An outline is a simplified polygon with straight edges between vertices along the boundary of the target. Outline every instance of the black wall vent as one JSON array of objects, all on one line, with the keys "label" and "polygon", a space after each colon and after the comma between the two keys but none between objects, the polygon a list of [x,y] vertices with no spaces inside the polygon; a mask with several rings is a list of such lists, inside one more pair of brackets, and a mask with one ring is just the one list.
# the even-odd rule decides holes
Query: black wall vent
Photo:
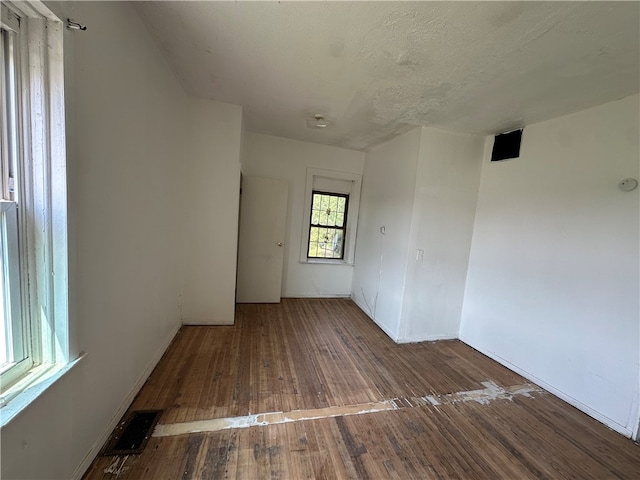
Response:
[{"label": "black wall vent", "polygon": [[514,158],[518,158],[519,156],[522,134],[522,128],[511,132],[497,135],[495,137],[492,154],[491,161],[499,161]]}]

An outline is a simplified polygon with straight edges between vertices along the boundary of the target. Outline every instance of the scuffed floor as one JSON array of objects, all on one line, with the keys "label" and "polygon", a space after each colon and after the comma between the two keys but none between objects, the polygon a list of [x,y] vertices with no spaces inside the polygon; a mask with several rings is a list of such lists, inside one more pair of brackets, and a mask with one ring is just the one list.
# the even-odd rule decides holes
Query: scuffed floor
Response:
[{"label": "scuffed floor", "polygon": [[96,458],[84,479],[427,479],[640,478],[640,449],[637,445],[460,342],[451,341],[398,345],[393,343],[349,300],[287,300],[278,305],[239,305],[235,327],[184,327],[130,408],[165,410],[143,454]]}]

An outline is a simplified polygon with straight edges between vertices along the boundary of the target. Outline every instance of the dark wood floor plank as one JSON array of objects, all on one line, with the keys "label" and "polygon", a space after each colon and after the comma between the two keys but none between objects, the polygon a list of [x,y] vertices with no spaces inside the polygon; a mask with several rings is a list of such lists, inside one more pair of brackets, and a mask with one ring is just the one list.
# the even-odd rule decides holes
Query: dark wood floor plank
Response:
[{"label": "dark wood floor plank", "polygon": [[97,457],[83,478],[92,480],[262,479],[466,479],[640,479],[640,447],[546,392],[483,404],[471,401],[434,405],[420,398],[483,389],[487,380],[504,387],[526,384],[524,379],[457,340],[400,345],[394,343],[348,299],[284,299],[280,305],[237,305],[235,326],[217,327],[183,327],[129,409],[164,409],[160,425],[243,416],[260,413],[323,409],[357,405],[394,400],[399,409],[355,415],[333,417],[156,438],[151,439],[142,455],[123,457]]}]

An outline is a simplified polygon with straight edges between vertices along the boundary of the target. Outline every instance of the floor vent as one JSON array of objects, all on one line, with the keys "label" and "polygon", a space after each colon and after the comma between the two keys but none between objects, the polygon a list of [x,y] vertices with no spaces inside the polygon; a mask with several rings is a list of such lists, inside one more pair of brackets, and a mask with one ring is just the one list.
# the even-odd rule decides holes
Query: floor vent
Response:
[{"label": "floor vent", "polygon": [[101,456],[106,456],[136,454],[140,454],[143,450],[152,434],[155,426],[159,419],[162,412],[161,410],[132,411],[127,418],[120,422],[112,434]]}]

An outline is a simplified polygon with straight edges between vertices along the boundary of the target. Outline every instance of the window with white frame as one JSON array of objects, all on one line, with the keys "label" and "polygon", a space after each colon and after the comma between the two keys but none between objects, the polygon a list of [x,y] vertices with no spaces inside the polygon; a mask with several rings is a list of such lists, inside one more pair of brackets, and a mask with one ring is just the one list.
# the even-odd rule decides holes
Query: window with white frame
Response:
[{"label": "window with white frame", "polygon": [[331,263],[352,264],[354,259],[355,242],[361,183],[361,175],[351,173],[309,168],[307,172],[307,179],[302,238],[302,244],[300,261],[307,263]]},{"label": "window with white frame", "polygon": [[69,363],[66,177],[66,154],[64,124],[64,102],[62,48],[62,23],[40,2],[2,2],[0,59],[2,66],[0,77],[0,110],[2,130],[0,138],[0,241],[0,402],[2,425],[10,420],[29,400],[22,394],[28,390],[31,396],[39,388],[28,388],[38,384],[42,386]]}]

